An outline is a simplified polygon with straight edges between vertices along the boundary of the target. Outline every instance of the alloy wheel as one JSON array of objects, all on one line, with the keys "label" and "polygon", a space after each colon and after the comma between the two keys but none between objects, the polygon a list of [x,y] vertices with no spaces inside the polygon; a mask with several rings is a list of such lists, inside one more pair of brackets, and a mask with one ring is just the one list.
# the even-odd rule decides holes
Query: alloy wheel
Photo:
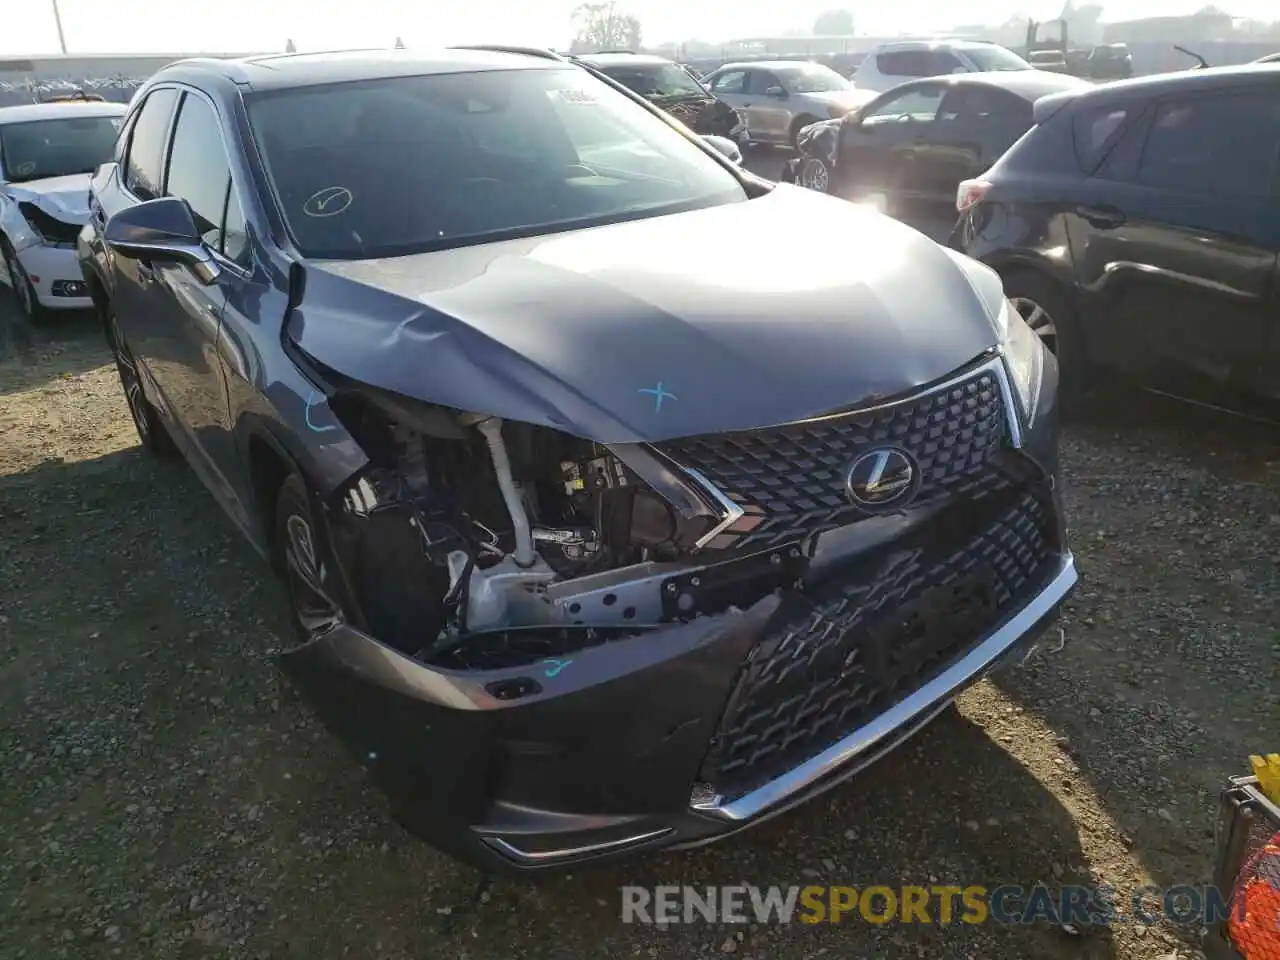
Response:
[{"label": "alloy wheel", "polygon": [[815,191],[825,193],[829,191],[830,177],[826,166],[821,160],[814,158],[807,158],[802,165],[800,175],[800,181],[802,186]]},{"label": "alloy wheel", "polygon": [[6,258],[10,282],[23,314],[27,318],[33,318],[35,310],[31,286],[24,271],[18,262],[15,254],[9,254]]},{"label": "alloy wheel", "polygon": [[137,430],[144,446],[149,445],[153,441],[151,411],[143,389],[140,375],[135,361],[123,344],[114,315],[110,318],[111,332],[111,343],[117,366],[129,409]]},{"label": "alloy wheel", "polygon": [[327,572],[323,562],[319,558],[310,521],[297,513],[291,513],[286,517],[285,557],[288,578],[295,614],[301,626],[309,634],[324,631],[341,621],[340,609],[325,587]]},{"label": "alloy wheel", "polygon": [[1058,350],[1058,342],[1056,326],[1052,316],[1045,308],[1032,299],[1025,297],[1012,297],[1010,301],[1023,319],[1042,341],[1049,350],[1057,356]]}]

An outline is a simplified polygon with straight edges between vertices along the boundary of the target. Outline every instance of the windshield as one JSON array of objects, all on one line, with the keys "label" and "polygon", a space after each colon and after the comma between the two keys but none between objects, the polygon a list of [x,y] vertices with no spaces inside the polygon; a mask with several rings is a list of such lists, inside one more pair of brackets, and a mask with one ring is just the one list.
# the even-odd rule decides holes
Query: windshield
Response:
[{"label": "windshield", "polygon": [[994,45],[984,45],[980,47],[965,47],[963,51],[965,55],[978,66],[981,71],[1013,71],[1034,69],[1027,61],[1005,48]]},{"label": "windshield", "polygon": [[112,158],[116,138],[121,121],[120,117],[78,117],[21,122],[0,126],[0,164],[7,182],[17,183],[81,173],[92,173],[98,166]]},{"label": "windshield", "polygon": [[292,237],[303,254],[315,258],[350,259],[396,255],[641,218],[747,199],[742,183],[714,158],[662,119],[578,68],[492,71],[383,79],[282,90],[248,98],[249,117]]},{"label": "windshield", "polygon": [[830,68],[815,65],[811,67],[775,71],[789,92],[797,94],[841,91],[851,89],[854,84]]},{"label": "windshield", "polygon": [[666,64],[635,66],[611,64],[600,68],[602,72],[640,95],[647,97],[687,96],[696,95],[706,97],[707,93],[689,73],[674,64]]}]

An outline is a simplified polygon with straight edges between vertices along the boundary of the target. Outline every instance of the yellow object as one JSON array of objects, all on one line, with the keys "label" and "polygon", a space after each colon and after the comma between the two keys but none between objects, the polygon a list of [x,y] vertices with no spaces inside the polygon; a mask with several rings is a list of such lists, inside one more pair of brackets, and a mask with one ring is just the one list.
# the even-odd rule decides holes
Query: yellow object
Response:
[{"label": "yellow object", "polygon": [[1274,803],[1280,803],[1280,753],[1272,753],[1265,757],[1257,755],[1250,755],[1250,761],[1254,776],[1258,779],[1261,790],[1266,797]]}]

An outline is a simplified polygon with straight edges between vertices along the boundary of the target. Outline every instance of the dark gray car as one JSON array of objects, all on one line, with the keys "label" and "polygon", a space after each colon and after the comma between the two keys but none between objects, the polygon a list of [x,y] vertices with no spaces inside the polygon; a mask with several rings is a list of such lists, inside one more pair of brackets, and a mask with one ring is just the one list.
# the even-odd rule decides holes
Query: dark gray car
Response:
[{"label": "dark gray car", "polygon": [[[812,191],[753,178],[641,99],[554,55],[448,51],[428,56],[391,51],[178,63],[159,72],[133,101],[114,160],[97,172],[79,251],[143,443],[157,454],[180,449],[246,536],[286,577],[299,639],[280,664],[391,799],[397,818],[435,845],[488,868],[533,869],[717,839],[823,791],[908,737],[993,666],[1024,653],[1076,581],[1056,491],[1055,363],[1006,301],[995,273],[892,221]],[[813,233],[846,238],[840,245],[790,244]]]}]

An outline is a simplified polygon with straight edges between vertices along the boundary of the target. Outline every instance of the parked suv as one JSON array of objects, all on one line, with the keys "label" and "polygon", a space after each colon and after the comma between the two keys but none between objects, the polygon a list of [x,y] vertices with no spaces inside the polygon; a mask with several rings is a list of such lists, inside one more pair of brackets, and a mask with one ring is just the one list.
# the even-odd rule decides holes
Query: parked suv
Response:
[{"label": "parked suv", "polygon": [[960,215],[951,243],[1002,272],[1009,295],[1058,355],[1069,391],[1077,394],[1102,375],[1123,374],[1157,390],[1240,409],[1271,408],[1280,400],[1280,292],[1280,204],[1276,176],[1280,137],[1280,64],[1205,69],[1133,79],[1045,98],[1034,104],[1035,126],[985,174],[960,185],[957,200]]},{"label": "parked suv", "polygon": [[[531,869],[715,840],[829,789],[921,728],[971,682],[1026,651],[1077,580],[1058,501],[1054,361],[1006,301],[996,273],[892,220],[801,188],[770,183],[736,167],[640,98],[557,56],[454,50],[422,55],[391,51],[178,62],[159,71],[134,98],[114,159],[97,173],[79,250],[141,439],[155,453],[180,450],[246,536],[285,576],[297,637],[279,663],[390,798],[399,820],[440,847],[488,868]],[[806,235],[843,238],[841,244],[791,244]],[[761,238],[781,238],[763,271]]]},{"label": "parked suv", "polygon": [[883,92],[909,80],[961,73],[997,71],[1022,71],[1034,69],[1033,65],[1006,48],[989,42],[962,40],[914,40],[892,42],[878,47],[862,61],[854,75],[854,84],[860,89]]},{"label": "parked suv", "polygon": [[91,172],[111,156],[125,106],[80,97],[53,102],[0,108],[0,282],[8,282],[27,321],[38,319],[47,311],[89,307],[90,302],[75,256],[75,240],[88,215],[87,192]]},{"label": "parked suv", "polygon": [[757,143],[781,144],[794,147],[800,130],[811,123],[843,116],[868,101],[872,95],[868,92],[855,90],[851,82],[828,67],[805,61],[760,61],[724,65],[707,76],[704,80],[715,95],[738,110],[746,119],[746,128],[739,138],[744,144]]}]

